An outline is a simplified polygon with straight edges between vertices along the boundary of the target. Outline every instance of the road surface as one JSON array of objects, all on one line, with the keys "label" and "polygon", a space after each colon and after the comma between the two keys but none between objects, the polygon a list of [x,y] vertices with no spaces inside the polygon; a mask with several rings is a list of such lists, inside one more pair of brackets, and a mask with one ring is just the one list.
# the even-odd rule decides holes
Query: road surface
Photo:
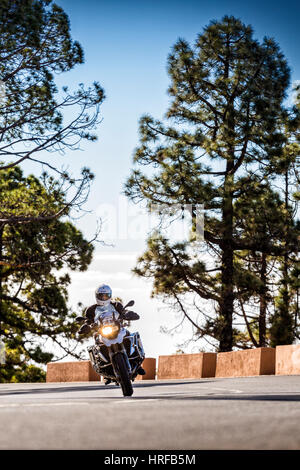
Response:
[{"label": "road surface", "polygon": [[9,384],[0,384],[0,449],[157,449],[161,450],[214,449],[255,449],[259,450],[288,449],[300,449],[300,376],[269,376],[238,378],[223,378],[152,381],[135,382],[133,397],[123,398],[120,388],[113,385],[106,386],[96,382],[83,383]]}]

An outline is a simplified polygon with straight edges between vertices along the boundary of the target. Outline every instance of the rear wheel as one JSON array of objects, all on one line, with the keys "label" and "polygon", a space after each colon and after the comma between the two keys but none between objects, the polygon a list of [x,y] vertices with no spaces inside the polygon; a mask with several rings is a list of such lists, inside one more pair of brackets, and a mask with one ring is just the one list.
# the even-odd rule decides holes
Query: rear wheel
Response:
[{"label": "rear wheel", "polygon": [[133,389],[131,381],[129,377],[127,368],[125,360],[123,356],[123,354],[119,353],[115,355],[114,360],[116,366],[118,370],[120,378],[120,382],[122,390],[124,396],[131,396],[133,393]]}]

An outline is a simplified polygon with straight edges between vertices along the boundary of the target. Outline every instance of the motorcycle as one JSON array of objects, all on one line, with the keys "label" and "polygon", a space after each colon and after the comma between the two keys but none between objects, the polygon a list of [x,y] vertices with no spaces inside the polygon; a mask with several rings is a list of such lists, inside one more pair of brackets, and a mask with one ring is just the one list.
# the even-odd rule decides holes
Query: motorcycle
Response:
[{"label": "motorcycle", "polygon": [[[134,301],[127,302],[121,317],[112,304],[105,306],[97,306],[95,312],[94,323],[91,325],[83,325],[87,328],[83,331],[85,333],[95,328],[96,332],[94,335],[95,345],[88,348],[89,356],[93,367],[96,372],[103,376],[106,381],[113,382],[117,385],[121,385],[122,391],[124,396],[131,396],[133,393],[132,383],[138,374],[138,371],[145,357],[143,346],[138,332],[131,333],[124,327],[124,321],[134,319],[135,313],[125,309],[134,305]],[[77,317],[76,320],[82,322],[87,319],[83,317]]]}]

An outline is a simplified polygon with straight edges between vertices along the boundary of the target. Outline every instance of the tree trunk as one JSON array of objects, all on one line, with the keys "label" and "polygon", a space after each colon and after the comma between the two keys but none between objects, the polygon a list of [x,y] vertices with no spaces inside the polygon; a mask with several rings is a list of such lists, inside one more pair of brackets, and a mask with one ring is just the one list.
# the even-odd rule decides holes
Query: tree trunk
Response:
[{"label": "tree trunk", "polygon": [[283,300],[285,307],[285,311],[289,313],[290,303],[289,286],[289,282],[288,278],[289,274],[288,245],[288,233],[289,221],[288,208],[289,186],[288,188],[289,182],[289,178],[288,169],[287,167],[285,174],[285,200],[286,218],[286,222],[285,233],[286,231],[285,246],[283,266],[283,277],[284,291]]},{"label": "tree trunk", "polygon": [[222,253],[222,266],[221,270],[222,294],[221,293],[222,299],[220,305],[220,312],[221,326],[219,350],[222,352],[231,351],[233,343],[232,329],[233,309],[234,296],[233,289],[233,249],[232,245],[233,227],[233,210],[232,193],[233,175],[228,173],[233,166],[233,161],[227,161],[227,170],[225,178],[224,187],[223,212],[222,210],[223,220],[223,230]]},{"label": "tree trunk", "polygon": [[262,253],[261,263],[260,278],[263,284],[262,290],[260,294],[260,303],[259,326],[259,347],[266,347],[266,321],[267,299],[267,294],[266,275],[267,267],[266,258],[266,254]]},{"label": "tree trunk", "polygon": [[[221,247],[222,249],[222,266],[221,270],[222,296],[220,307],[221,328],[219,350],[222,352],[231,351],[233,343],[232,327],[234,295],[233,292],[233,248],[232,244],[233,232],[233,202],[234,168],[235,156],[233,147],[235,123],[233,102],[229,101],[227,104],[227,114],[224,121],[227,136],[226,137],[228,148],[228,157],[226,167],[226,172],[224,182],[223,207],[222,206],[223,238]],[[230,39],[227,33],[227,52],[224,67],[224,78],[228,79],[229,75],[230,61]]]}]

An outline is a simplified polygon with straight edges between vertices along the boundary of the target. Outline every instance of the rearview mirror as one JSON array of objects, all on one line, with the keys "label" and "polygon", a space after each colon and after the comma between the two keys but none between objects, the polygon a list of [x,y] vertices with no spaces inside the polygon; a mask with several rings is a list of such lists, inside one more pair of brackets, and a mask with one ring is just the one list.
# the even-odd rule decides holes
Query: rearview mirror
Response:
[{"label": "rearview mirror", "polygon": [[130,307],[133,306],[135,302],[133,301],[135,300],[132,300],[130,301],[126,304],[124,308]]}]

